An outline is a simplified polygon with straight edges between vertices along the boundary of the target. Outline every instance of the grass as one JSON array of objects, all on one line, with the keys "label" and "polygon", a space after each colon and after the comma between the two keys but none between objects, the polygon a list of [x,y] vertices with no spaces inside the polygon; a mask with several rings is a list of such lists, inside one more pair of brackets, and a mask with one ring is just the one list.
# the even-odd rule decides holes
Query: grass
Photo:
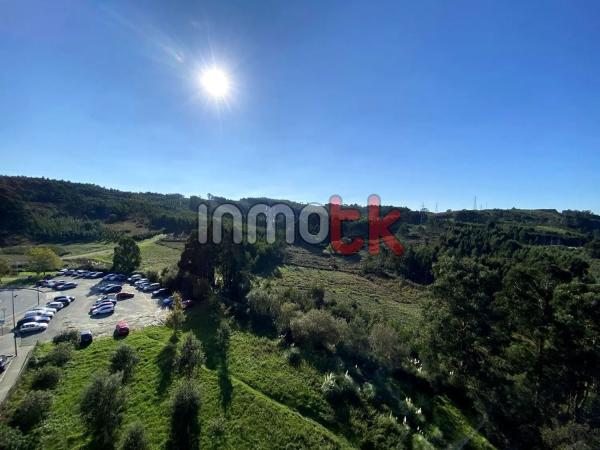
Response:
[{"label": "grass", "polygon": [[325,290],[325,299],[329,301],[334,300],[339,303],[349,303],[356,302],[358,306],[375,315],[403,323],[414,321],[420,315],[420,304],[424,291],[404,282],[400,279],[370,278],[358,274],[296,266],[284,266],[280,268],[281,277],[271,279],[272,284],[276,286],[296,288],[302,290],[307,290],[314,284],[322,286]]},{"label": "grass", "polygon": [[[207,363],[197,377],[202,399],[200,416],[201,432],[201,448],[233,448],[237,449],[282,448],[292,449],[315,448],[333,449],[356,448],[360,435],[348,431],[358,423],[340,424],[335,410],[323,398],[320,389],[325,369],[305,360],[297,367],[290,366],[277,340],[233,328],[230,347],[225,359],[215,345],[215,332],[219,318],[202,305],[190,313],[186,327],[193,330],[201,341],[207,354]],[[124,341],[138,353],[140,361],[127,388],[127,403],[123,430],[133,421],[141,421],[153,448],[164,448],[169,436],[169,396],[180,377],[172,372],[172,354],[165,350],[172,333],[165,327],[155,326],[132,332]],[[41,440],[39,449],[89,449],[90,441],[78,416],[78,404],[82,392],[94,374],[107,368],[111,353],[116,349],[119,342],[111,338],[98,338],[87,348],[75,351],[72,360],[68,362],[54,394],[55,398],[48,417],[37,430]],[[443,424],[449,435],[474,436],[469,448],[486,448],[486,442],[469,424],[459,411],[446,400],[440,406],[442,412],[432,419]],[[30,387],[32,371],[27,370],[12,395],[2,408],[2,415],[7,417]],[[47,342],[36,349],[37,356],[42,356],[53,347]]]}]

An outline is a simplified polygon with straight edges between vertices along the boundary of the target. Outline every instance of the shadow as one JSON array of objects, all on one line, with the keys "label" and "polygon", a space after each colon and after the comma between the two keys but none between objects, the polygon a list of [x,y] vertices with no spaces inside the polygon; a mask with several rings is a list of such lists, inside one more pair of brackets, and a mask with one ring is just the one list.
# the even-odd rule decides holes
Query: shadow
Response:
[{"label": "shadow", "polygon": [[157,356],[155,361],[160,371],[160,376],[159,383],[157,387],[157,394],[162,397],[166,392],[172,381],[174,369],[174,364],[177,352],[177,342],[171,339],[163,348]]},{"label": "shadow", "polygon": [[221,362],[218,369],[218,379],[220,391],[220,396],[221,406],[224,412],[227,412],[232,400],[233,388],[230,377],[228,363],[226,356]]}]

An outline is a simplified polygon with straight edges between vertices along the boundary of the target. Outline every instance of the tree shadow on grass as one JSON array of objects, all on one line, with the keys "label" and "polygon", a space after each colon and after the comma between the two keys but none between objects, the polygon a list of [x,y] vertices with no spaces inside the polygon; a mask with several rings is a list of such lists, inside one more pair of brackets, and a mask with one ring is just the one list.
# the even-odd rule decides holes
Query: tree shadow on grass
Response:
[{"label": "tree shadow on grass", "polygon": [[220,396],[221,406],[224,412],[227,412],[232,400],[233,391],[233,387],[230,376],[227,358],[226,356],[221,362],[218,369],[218,377],[220,392]]},{"label": "tree shadow on grass", "polygon": [[177,344],[171,339],[163,348],[157,356],[156,361],[160,371],[160,379],[157,388],[157,393],[159,396],[163,396],[170,385],[171,384],[174,370],[174,364],[177,352]]}]

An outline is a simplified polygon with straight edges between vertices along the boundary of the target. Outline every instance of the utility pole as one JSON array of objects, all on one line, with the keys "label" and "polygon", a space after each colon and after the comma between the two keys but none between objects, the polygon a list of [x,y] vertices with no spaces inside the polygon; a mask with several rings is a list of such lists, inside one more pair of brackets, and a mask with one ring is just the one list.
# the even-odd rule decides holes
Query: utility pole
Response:
[{"label": "utility pole", "polygon": [[11,290],[12,296],[11,294],[12,299],[12,303],[13,323],[13,335],[14,339],[15,357],[18,356],[17,341],[16,318],[15,320],[15,306],[14,302],[15,296],[14,289]]}]

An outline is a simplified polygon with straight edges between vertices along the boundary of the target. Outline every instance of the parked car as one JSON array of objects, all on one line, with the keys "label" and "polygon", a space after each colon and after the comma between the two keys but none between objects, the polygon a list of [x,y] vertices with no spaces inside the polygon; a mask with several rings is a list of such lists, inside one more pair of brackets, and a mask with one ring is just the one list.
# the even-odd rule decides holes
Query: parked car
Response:
[{"label": "parked car", "polygon": [[170,289],[166,288],[161,288],[152,292],[152,297],[156,297],[167,296],[170,294]]},{"label": "parked car", "polygon": [[45,331],[48,327],[49,326],[45,323],[33,322],[27,322],[29,323],[25,323],[19,327],[19,333],[22,334],[31,333],[29,332]]},{"label": "parked car", "polygon": [[65,290],[72,289],[77,287],[77,283],[73,282],[64,282],[66,283],[58,284],[56,285],[54,289],[57,290]]},{"label": "parked car", "polygon": [[108,303],[115,305],[117,302],[116,298],[101,298],[97,300],[96,300],[92,306],[95,307],[102,304],[110,304]]},{"label": "parked car", "polygon": [[121,292],[116,294],[116,300],[120,301],[122,300],[129,299],[134,297],[134,295],[133,293]]},{"label": "parked car", "polygon": [[182,301],[182,306],[185,310],[186,309],[193,307],[195,304],[193,300],[189,299]]},{"label": "parked car", "polygon": [[0,355],[0,373],[4,371],[6,368],[8,361],[7,357],[4,355]]},{"label": "parked car", "polygon": [[46,306],[38,306],[33,308],[29,311],[43,311],[48,314],[54,314],[58,311],[54,308],[53,308]]},{"label": "parked car", "polygon": [[90,314],[93,316],[107,314],[111,314],[114,312],[115,308],[113,304],[105,304],[91,310]]},{"label": "parked car", "polygon": [[116,274],[111,273],[104,275],[102,278],[102,280],[106,281],[110,281],[110,278],[114,276]]},{"label": "parked car", "polygon": [[52,300],[54,301],[58,301],[64,303],[65,301],[69,303],[73,303],[71,302],[75,301],[75,297],[71,296],[63,295],[59,296],[57,296]]},{"label": "parked car", "polygon": [[80,338],[79,342],[80,346],[86,346],[92,343],[93,337],[92,332],[89,330],[84,330],[80,332]]},{"label": "parked car", "polygon": [[162,303],[161,301],[163,307],[171,308],[173,305],[173,303],[174,301],[172,297],[168,297],[164,299],[163,298]]},{"label": "parked car", "polygon": [[127,278],[127,281],[131,284],[132,284],[139,280],[143,278],[143,275],[141,274],[133,274],[131,277]]},{"label": "parked car", "polygon": [[154,291],[160,289],[160,284],[158,283],[150,283],[152,284],[145,285],[142,290],[144,292],[149,292]]},{"label": "parked car", "polygon": [[45,305],[47,306],[54,309],[58,311],[64,307],[64,304],[60,302],[49,302]]},{"label": "parked car", "polygon": [[109,285],[101,289],[101,293],[102,292],[106,294],[112,293],[116,293],[121,292],[122,288],[120,285]]},{"label": "parked car", "polygon": [[138,287],[140,285],[149,283],[149,280],[146,278],[141,278],[134,282],[134,286]]},{"label": "parked car", "polygon": [[41,310],[35,310],[33,311],[26,311],[23,316],[24,318],[28,317],[41,316],[45,316],[52,320],[53,316],[53,313],[49,313],[45,311]]},{"label": "parked car", "polygon": [[51,318],[47,316],[43,316],[39,315],[41,316],[33,316],[25,317],[16,322],[16,328],[20,328],[23,324],[33,322],[40,323],[44,323],[46,324],[50,322]]},{"label": "parked car", "polygon": [[30,311],[26,311],[24,315],[29,315],[27,314],[36,315],[46,315],[52,318],[54,317],[55,311],[51,311],[53,310],[53,308],[49,308],[37,307],[39,308],[28,310]]},{"label": "parked car", "polygon": [[144,290],[148,285],[149,287],[149,283],[142,283],[144,284],[140,284],[136,286],[136,289],[140,291],[144,291]]},{"label": "parked car", "polygon": [[119,321],[116,326],[115,329],[115,334],[118,336],[127,336],[129,333],[129,327],[127,322],[125,321]]}]

